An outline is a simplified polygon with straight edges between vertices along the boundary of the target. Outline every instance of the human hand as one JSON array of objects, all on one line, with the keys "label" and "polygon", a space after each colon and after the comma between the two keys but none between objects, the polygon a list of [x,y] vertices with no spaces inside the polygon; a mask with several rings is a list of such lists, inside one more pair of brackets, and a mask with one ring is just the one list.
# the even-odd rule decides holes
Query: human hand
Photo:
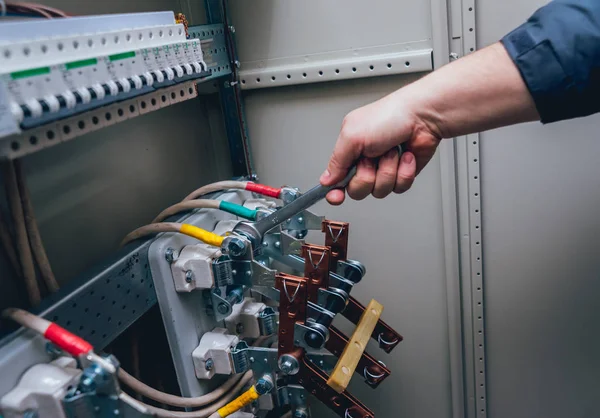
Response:
[{"label": "human hand", "polygon": [[[422,116],[422,110],[415,100],[409,100],[402,89],[380,100],[350,112],[344,119],[341,130],[327,168],[320,179],[322,185],[329,186],[342,180],[352,165],[357,163],[357,172],[346,188],[348,194],[352,199],[361,200],[371,194],[376,198],[383,198],[392,193],[402,193],[408,190],[413,183],[416,175],[420,172],[433,156],[442,137],[432,120],[436,119]],[[344,190],[337,189],[328,193],[327,200],[334,205],[342,204],[346,196]],[[400,157],[399,149],[401,143],[404,151]]]}]

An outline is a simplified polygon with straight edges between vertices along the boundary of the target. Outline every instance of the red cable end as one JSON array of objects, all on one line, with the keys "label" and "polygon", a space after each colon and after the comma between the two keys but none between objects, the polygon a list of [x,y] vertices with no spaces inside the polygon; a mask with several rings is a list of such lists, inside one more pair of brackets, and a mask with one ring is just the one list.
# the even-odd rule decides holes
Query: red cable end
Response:
[{"label": "red cable end", "polygon": [[65,351],[74,356],[79,356],[83,354],[86,354],[93,350],[93,346],[86,341],[54,323],[51,323],[44,334],[44,337]]},{"label": "red cable end", "polygon": [[281,188],[276,188],[269,186],[261,184],[254,183],[248,182],[246,185],[246,190],[257,193],[263,195],[275,198],[278,198],[281,192]]}]

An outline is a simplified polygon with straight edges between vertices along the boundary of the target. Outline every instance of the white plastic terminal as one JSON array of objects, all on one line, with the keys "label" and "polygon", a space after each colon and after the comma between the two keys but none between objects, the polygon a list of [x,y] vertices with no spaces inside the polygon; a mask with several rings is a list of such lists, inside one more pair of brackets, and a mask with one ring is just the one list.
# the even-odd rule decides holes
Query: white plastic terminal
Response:
[{"label": "white plastic terminal", "polygon": [[237,336],[227,334],[227,329],[217,328],[211,332],[205,333],[202,338],[199,345],[192,353],[192,357],[196,375],[198,379],[210,379],[216,374],[225,375],[229,375],[233,373],[233,368],[231,354],[231,350],[240,341]]},{"label": "white plastic terminal", "polygon": [[231,315],[225,319],[226,326],[229,332],[234,334],[238,334],[241,339],[250,338],[258,338],[260,335],[260,328],[258,320],[259,315],[266,307],[265,303],[260,303],[250,298],[245,298],[244,301],[233,306]]},{"label": "white plastic terminal", "polygon": [[209,289],[214,287],[214,277],[212,267],[213,260],[221,256],[220,250],[204,244],[197,244],[184,247],[176,261],[171,266],[171,270],[175,286],[176,292],[190,292],[196,289]]},{"label": "white plastic terminal", "polygon": [[36,412],[36,417],[43,418],[65,418],[62,402],[68,387],[77,385],[82,371],[77,369],[76,360],[69,357],[61,357],[48,364],[37,364],[26,371],[15,388],[0,399],[0,409],[3,413],[4,418],[22,418],[26,412]]}]

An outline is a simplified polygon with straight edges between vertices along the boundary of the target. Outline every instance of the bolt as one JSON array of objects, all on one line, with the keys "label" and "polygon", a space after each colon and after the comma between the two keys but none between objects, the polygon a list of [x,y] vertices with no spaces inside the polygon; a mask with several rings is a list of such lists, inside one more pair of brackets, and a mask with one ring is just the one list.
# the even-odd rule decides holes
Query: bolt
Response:
[{"label": "bolt", "polygon": [[205,368],[207,371],[211,371],[213,369],[214,365],[214,361],[210,358],[205,361]]},{"label": "bolt", "polygon": [[228,249],[231,255],[236,256],[241,256],[245,254],[247,250],[245,244],[241,239],[237,238],[234,238],[230,240],[228,245]]},{"label": "bolt", "polygon": [[191,283],[193,279],[193,272],[191,270],[187,270],[185,274],[185,279],[187,283]]},{"label": "bolt", "polygon": [[113,409],[113,413],[114,415],[118,415],[120,414],[120,410],[119,409],[115,409],[114,411]]},{"label": "bolt", "polygon": [[299,239],[303,239],[305,235],[303,233],[299,233],[298,236]]},{"label": "bolt", "polygon": [[292,368],[293,365],[291,361],[286,361],[281,364],[280,368],[284,373],[288,374],[291,372]]},{"label": "bolt", "polygon": [[165,251],[165,259],[170,263],[174,262],[176,259],[176,254],[174,249],[170,247]]},{"label": "bolt", "polygon": [[252,272],[251,270],[247,270],[245,273],[246,276],[250,277],[252,276]]},{"label": "bolt", "polygon": [[289,375],[293,375],[299,372],[299,365],[298,360],[294,357],[288,354],[283,354],[280,358],[278,362],[279,367],[282,372]]},{"label": "bolt", "polygon": [[229,309],[227,305],[224,303],[220,303],[217,308],[218,312],[223,315],[228,313]]},{"label": "bolt", "polygon": [[244,329],[244,325],[242,323],[238,323],[236,326],[236,332],[239,334],[243,333],[245,328]]},{"label": "bolt", "polygon": [[287,219],[286,222],[286,224],[290,224],[291,223],[291,219]]},{"label": "bolt", "polygon": [[233,269],[232,271],[232,275],[237,275],[237,270]]},{"label": "bolt", "polygon": [[263,247],[268,247],[269,245],[270,244],[266,241],[262,243]]},{"label": "bolt", "polygon": [[231,33],[235,33],[235,27],[232,25],[229,26],[229,30]]},{"label": "bolt", "polygon": [[258,394],[262,395],[267,393],[271,391],[274,387],[272,378],[268,375],[265,375],[257,381],[255,385],[255,388],[258,393]]},{"label": "bolt", "polygon": [[241,66],[241,64],[239,60],[235,60],[234,63],[234,65],[237,66],[235,67],[239,69]]},{"label": "bolt", "polygon": [[278,241],[276,241],[275,244],[274,244],[277,249],[279,249],[281,245],[282,244]]},{"label": "bolt", "polygon": [[453,52],[449,54],[450,61],[454,61],[458,59],[459,57],[459,55],[457,53]]},{"label": "bolt", "polygon": [[254,357],[250,357],[249,359],[250,363],[254,363],[255,361]]},{"label": "bolt", "polygon": [[293,417],[296,418],[306,418],[308,417],[307,413],[303,410],[301,409],[297,409],[294,413]]},{"label": "bolt", "polygon": [[303,217],[299,217],[297,220],[299,224],[300,222],[300,224],[304,223],[304,221]]}]

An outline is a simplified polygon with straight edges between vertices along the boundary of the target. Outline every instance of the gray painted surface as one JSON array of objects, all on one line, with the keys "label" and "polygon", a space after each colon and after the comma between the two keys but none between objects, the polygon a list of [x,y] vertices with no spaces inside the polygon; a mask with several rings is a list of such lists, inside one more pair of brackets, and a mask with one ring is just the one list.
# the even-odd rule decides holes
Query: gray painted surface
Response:
[{"label": "gray painted surface", "polygon": [[384,0],[358,1],[349,2],[341,0],[330,1],[308,0],[310,1],[244,0],[231,0],[231,21],[235,23],[240,62],[261,61],[286,57],[303,56],[345,50],[353,50],[382,45],[406,43],[431,39],[430,5],[428,1],[411,0],[394,2]]},{"label": "gray painted surface", "polygon": [[[367,267],[367,276],[355,290],[356,296],[365,302],[374,297],[385,305],[384,319],[406,337],[390,356],[371,346],[370,352],[388,365],[393,375],[375,391],[366,387],[359,379],[353,379],[352,391],[380,417],[449,417],[451,412],[443,230],[439,160],[435,159],[421,175],[412,190],[403,196],[396,196],[383,200],[368,199],[362,202],[350,202],[336,209],[321,202],[314,210],[331,218],[351,222],[350,256],[364,262]],[[286,183],[299,186],[304,190],[315,184],[324,168],[338,134],[342,118],[352,109],[375,100],[416,77],[382,78],[273,89],[257,90],[246,93],[246,110],[256,165],[261,181],[277,186]],[[313,234],[310,242],[321,243],[323,238],[322,234]],[[317,417],[331,416],[318,408]]]},{"label": "gray painted surface", "polygon": [[[600,222],[597,217],[600,204],[600,169],[597,161],[600,150],[597,131],[600,118],[596,117],[544,126],[536,123],[487,132],[481,135],[482,198],[486,324],[488,411],[491,418],[504,417],[590,418],[600,416],[600,355],[599,319],[600,271]],[[479,0],[478,5],[478,40],[482,46],[492,43],[526,19],[543,1],[507,1]]]}]

